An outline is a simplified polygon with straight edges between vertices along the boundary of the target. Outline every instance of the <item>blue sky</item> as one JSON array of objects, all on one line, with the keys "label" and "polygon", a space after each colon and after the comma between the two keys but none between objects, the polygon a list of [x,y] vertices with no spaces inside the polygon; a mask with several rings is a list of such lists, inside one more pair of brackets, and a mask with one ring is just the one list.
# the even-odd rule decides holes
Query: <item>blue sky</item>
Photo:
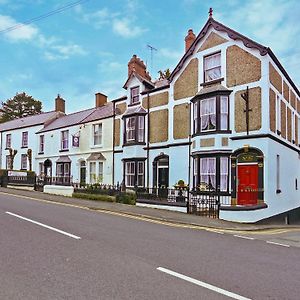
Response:
[{"label": "blue sky", "polygon": [[[54,99],[59,92],[66,101],[66,109],[68,113],[94,106],[94,93],[103,91],[111,100],[126,93],[122,87],[127,78],[127,64],[132,55],[136,54],[146,62],[153,78],[158,76],[158,70],[173,69],[184,52],[184,38],[188,29],[192,28],[197,35],[207,20],[209,7],[213,7],[215,19],[237,31],[272,49],[299,88],[300,84],[300,1],[296,0],[209,0],[167,0],[163,1],[139,0],[113,0],[107,1],[89,0],[61,13],[12,31],[0,33],[0,100],[4,101],[23,91],[42,101],[44,111],[54,110]],[[76,1],[68,0],[60,1],[48,0],[0,0],[0,31]],[[150,52],[147,48],[148,43],[159,50],[154,53],[152,69]]]}]

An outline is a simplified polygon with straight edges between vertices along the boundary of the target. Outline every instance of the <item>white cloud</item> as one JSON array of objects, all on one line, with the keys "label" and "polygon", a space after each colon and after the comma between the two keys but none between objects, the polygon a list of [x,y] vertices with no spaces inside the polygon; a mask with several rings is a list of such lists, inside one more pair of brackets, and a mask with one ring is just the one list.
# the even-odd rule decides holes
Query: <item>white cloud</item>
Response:
[{"label": "white cloud", "polygon": [[165,48],[161,48],[157,51],[159,51],[159,55],[164,57],[167,58],[178,61],[183,55],[184,53],[180,51],[177,51],[173,49]]},{"label": "white cloud", "polygon": [[44,57],[48,60],[62,60],[70,58],[71,56],[78,55],[84,55],[88,53],[80,46],[75,44],[70,44],[68,45],[54,45],[49,48],[44,54]]},{"label": "white cloud", "polygon": [[144,29],[136,25],[132,24],[132,23],[129,19],[125,18],[121,19],[114,19],[113,22],[113,32],[125,38],[133,38],[139,36],[144,33],[148,29]]},{"label": "white cloud", "polygon": [[[26,41],[34,39],[38,34],[39,31],[37,27],[33,25],[25,25],[21,23],[19,23],[15,20],[9,16],[1,15],[0,16],[0,31],[3,31],[3,35],[9,39],[9,40],[14,42],[21,41]],[[7,31],[5,30],[9,28],[14,28],[16,29]]]}]

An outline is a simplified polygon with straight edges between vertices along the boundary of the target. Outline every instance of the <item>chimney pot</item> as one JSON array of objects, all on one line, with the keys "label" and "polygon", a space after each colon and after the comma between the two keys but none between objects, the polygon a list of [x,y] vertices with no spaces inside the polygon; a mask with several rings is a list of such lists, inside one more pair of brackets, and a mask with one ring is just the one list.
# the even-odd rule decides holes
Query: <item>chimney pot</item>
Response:
[{"label": "chimney pot", "polygon": [[95,96],[95,105],[96,109],[97,107],[101,107],[107,103],[107,96],[101,93],[96,93]]},{"label": "chimney pot", "polygon": [[187,51],[190,47],[196,38],[195,34],[193,33],[193,29],[189,29],[188,32],[187,36],[185,38],[185,51]]},{"label": "chimney pot", "polygon": [[59,96],[61,95],[59,94],[58,94],[55,100],[55,111],[57,112],[61,112],[65,113],[65,100]]},{"label": "chimney pot", "polygon": [[151,81],[151,78],[146,69],[146,66],[144,62],[135,54],[134,54],[130,60],[128,64],[128,77],[130,76],[132,72],[136,72],[137,73],[144,78],[145,78],[150,81]]}]

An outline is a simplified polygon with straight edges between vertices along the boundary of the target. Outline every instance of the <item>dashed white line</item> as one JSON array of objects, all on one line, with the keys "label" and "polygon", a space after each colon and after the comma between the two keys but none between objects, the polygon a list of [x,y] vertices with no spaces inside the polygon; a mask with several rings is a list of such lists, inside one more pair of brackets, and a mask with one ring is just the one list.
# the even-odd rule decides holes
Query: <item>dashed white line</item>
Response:
[{"label": "dashed white line", "polygon": [[44,224],[27,218],[21,216],[10,212],[5,212],[10,215],[21,219],[32,223],[48,229],[59,233],[75,239],[81,239],[81,237],[74,235],[58,229]]},{"label": "dashed white line", "polygon": [[230,297],[234,299],[241,300],[252,300],[249,298],[247,298],[237,294],[231,292],[212,285],[204,282],[187,276],[173,271],[162,267],[158,267],[157,270],[168,274],[173,276],[184,280],[197,285],[213,291],[220,294]]},{"label": "dashed white line", "polygon": [[254,240],[254,238],[245,236],[235,235],[233,236],[236,237],[249,240]]},{"label": "dashed white line", "polygon": [[290,245],[284,244],[279,243],[270,241],[266,241],[266,243],[271,244],[272,244],[285,247],[290,247]]}]

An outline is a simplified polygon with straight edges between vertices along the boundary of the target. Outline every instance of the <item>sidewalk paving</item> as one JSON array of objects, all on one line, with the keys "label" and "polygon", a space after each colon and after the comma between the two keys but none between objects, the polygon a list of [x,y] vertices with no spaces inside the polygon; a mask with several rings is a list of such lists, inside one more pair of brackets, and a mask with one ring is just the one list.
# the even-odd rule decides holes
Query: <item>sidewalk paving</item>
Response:
[{"label": "sidewalk paving", "polygon": [[202,227],[212,228],[226,230],[256,231],[269,229],[290,228],[300,228],[300,226],[282,225],[271,225],[250,224],[231,222],[218,219],[214,219],[178,212],[146,207],[142,207],[117,203],[112,203],[100,201],[94,201],[68,197],[49,194],[35,191],[31,191],[0,187],[0,192],[16,195],[24,196],[39,199],[56,202],[86,207],[97,210],[96,209],[116,212],[136,216],[148,218],[148,219],[164,221],[179,224],[192,225]]}]

